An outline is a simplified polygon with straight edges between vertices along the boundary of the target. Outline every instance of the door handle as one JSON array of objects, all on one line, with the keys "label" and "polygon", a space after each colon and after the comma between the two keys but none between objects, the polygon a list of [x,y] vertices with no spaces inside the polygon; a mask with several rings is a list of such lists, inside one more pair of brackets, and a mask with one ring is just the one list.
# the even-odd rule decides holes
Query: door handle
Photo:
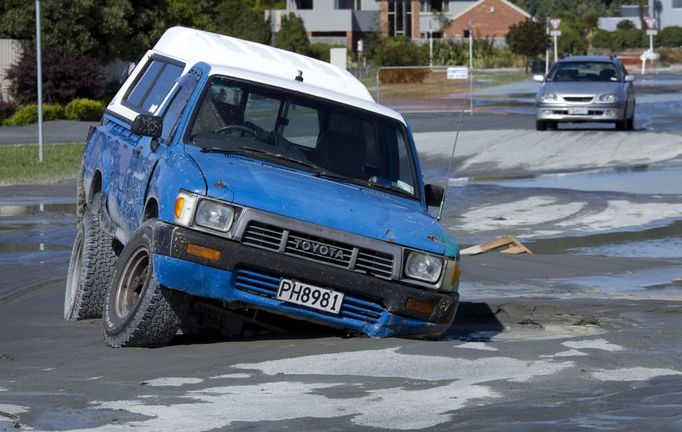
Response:
[{"label": "door handle", "polygon": [[133,154],[135,157],[139,157],[141,153],[142,149],[138,147],[133,150]]}]

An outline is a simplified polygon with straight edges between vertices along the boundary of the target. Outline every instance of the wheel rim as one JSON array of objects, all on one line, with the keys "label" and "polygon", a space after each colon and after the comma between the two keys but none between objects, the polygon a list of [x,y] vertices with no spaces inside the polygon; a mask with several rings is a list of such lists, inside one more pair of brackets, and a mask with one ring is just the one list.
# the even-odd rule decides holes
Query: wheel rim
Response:
[{"label": "wheel rim", "polygon": [[64,315],[65,319],[70,319],[74,308],[80,281],[80,277],[82,266],[82,258],[83,242],[79,241],[76,247],[76,251],[75,251],[72,264],[68,275],[67,276],[64,310]]},{"label": "wheel rim", "polygon": [[142,297],[147,282],[150,264],[149,254],[146,248],[142,247],[134,251],[123,270],[116,291],[115,312],[119,318],[125,318],[135,310]]}]

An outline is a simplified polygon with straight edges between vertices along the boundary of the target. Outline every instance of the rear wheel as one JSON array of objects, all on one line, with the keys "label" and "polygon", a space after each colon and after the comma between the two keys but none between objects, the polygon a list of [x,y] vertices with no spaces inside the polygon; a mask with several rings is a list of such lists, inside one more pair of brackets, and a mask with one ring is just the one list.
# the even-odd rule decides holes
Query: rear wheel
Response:
[{"label": "rear wheel", "polygon": [[189,307],[187,296],[182,293],[162,287],[155,279],[151,244],[153,219],[146,222],[124,248],[115,267],[114,274],[106,296],[104,307],[104,334],[106,344],[112,347],[138,346],[145,347],[155,347],[167,345],[176,334]]},{"label": "rear wheel", "polygon": [[542,120],[536,120],[536,130],[539,131],[543,131],[547,130],[547,122]]},{"label": "rear wheel", "polygon": [[83,216],[77,228],[77,233],[72,251],[67,278],[64,303],[64,319],[69,320],[76,320],[101,317],[104,297],[117,259],[113,245],[113,239],[101,229],[101,214],[103,207],[102,193],[98,193],[93,200],[92,205],[84,210]]}]

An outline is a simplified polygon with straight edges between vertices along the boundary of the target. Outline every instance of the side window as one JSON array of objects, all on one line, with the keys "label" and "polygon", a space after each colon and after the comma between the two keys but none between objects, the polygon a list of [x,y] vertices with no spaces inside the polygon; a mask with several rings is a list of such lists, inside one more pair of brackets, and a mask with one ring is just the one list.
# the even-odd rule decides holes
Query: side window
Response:
[{"label": "side window", "polygon": [[183,113],[188,101],[192,94],[198,82],[200,75],[192,70],[178,81],[179,87],[163,116],[162,142],[168,143],[172,139],[178,124],[179,120]]},{"label": "side window", "polygon": [[284,129],[282,135],[284,138],[291,142],[304,147],[312,148],[316,147],[319,131],[318,110],[304,106],[292,104],[289,109],[287,117],[287,125]]},{"label": "side window", "polygon": [[278,100],[250,92],[244,113],[244,122],[251,122],[267,132],[272,132],[274,129],[278,114],[281,102]]},{"label": "side window", "polygon": [[153,59],[143,72],[141,77],[136,83],[125,99],[125,104],[136,111],[141,112],[153,113],[165,98],[175,82],[182,72],[183,67],[179,65],[169,63],[158,59]]}]

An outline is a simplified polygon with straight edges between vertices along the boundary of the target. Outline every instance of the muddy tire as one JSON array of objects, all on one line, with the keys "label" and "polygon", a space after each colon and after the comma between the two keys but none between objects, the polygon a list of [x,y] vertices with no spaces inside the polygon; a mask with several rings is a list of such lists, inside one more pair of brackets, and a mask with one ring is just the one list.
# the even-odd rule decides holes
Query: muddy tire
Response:
[{"label": "muddy tire", "polygon": [[188,296],[180,292],[165,288],[157,283],[154,272],[152,250],[152,219],[142,226],[124,248],[115,267],[113,278],[105,299],[103,316],[105,343],[111,347],[125,347],[129,346],[148,347],[157,347],[167,345],[176,334],[189,308]]},{"label": "muddy tire", "polygon": [[84,211],[82,219],[78,225],[68,271],[64,304],[64,319],[69,320],[77,320],[101,317],[104,298],[113,273],[114,266],[117,258],[113,245],[113,239],[101,229],[100,218],[103,203],[101,194],[97,194],[93,200],[92,206]]}]

